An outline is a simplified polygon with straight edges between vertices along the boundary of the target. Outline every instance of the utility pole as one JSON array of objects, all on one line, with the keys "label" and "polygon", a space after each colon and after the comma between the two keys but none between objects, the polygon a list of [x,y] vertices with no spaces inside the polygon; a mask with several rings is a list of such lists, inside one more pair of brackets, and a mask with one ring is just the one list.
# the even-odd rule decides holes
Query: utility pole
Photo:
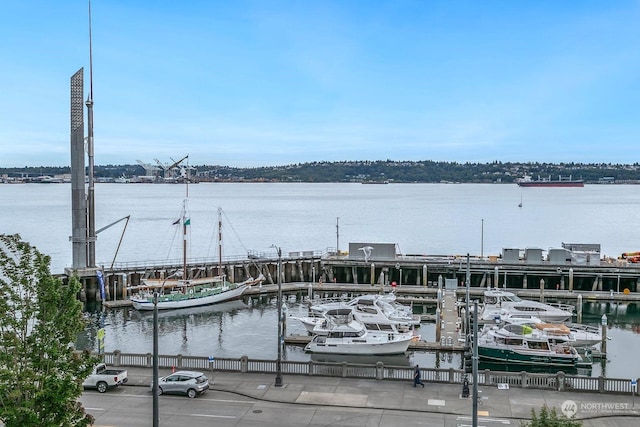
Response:
[{"label": "utility pole", "polygon": [[478,379],[478,318],[477,314],[478,310],[478,301],[474,299],[474,309],[473,332],[473,353],[472,360],[473,372],[472,371],[473,378],[473,406],[472,423],[473,427],[478,427],[478,385],[477,387]]},{"label": "utility pole", "polygon": [[277,341],[277,349],[276,370],[275,387],[283,387],[281,364],[283,339],[282,335],[283,331],[282,322],[282,287],[281,264],[281,248],[274,245],[271,246],[277,250],[278,260],[277,270],[278,280],[277,308],[278,324],[277,330],[278,334]]},{"label": "utility pole", "polygon": [[484,238],[484,219],[481,219],[481,259],[483,259]]},{"label": "utility pole", "polygon": [[339,247],[339,217],[337,217],[336,220],[336,255],[339,255],[340,252]]}]

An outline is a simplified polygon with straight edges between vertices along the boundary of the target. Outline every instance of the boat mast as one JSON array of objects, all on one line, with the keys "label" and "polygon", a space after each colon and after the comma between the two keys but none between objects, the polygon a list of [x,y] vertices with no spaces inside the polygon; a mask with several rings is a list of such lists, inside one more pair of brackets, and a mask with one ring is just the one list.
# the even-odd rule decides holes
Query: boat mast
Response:
[{"label": "boat mast", "polygon": [[89,72],[90,88],[86,104],[88,116],[88,124],[87,128],[88,132],[87,141],[88,167],[88,176],[87,213],[88,226],[87,231],[87,267],[95,267],[95,251],[96,241],[95,218],[95,195],[94,172],[94,137],[93,114],[93,101],[92,56],[92,39],[91,16],[91,4],[89,0],[89,55],[90,53]]},{"label": "boat mast", "polygon": [[186,208],[187,198],[183,202],[182,216],[183,238],[183,276],[184,284],[186,284],[188,279],[187,274],[187,225],[190,225],[186,216]]},{"label": "boat mast", "polygon": [[188,181],[187,179],[185,192],[186,192],[185,198],[183,201],[182,217],[183,237],[183,277],[184,283],[186,286],[188,277],[187,276],[187,226],[190,225],[190,219],[188,219],[186,215],[187,209],[187,201],[189,196],[188,185]]},{"label": "boat mast", "polygon": [[219,257],[218,272],[218,276],[222,277],[222,209],[218,207],[218,251]]}]

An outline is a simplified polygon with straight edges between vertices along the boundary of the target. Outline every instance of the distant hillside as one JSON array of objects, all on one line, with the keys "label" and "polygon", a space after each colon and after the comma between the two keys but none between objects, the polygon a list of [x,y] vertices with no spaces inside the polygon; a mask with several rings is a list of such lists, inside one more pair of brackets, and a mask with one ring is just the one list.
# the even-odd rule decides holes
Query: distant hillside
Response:
[{"label": "distant hillside", "polygon": [[[525,175],[557,178],[560,175],[584,180],[588,183],[602,182],[607,177],[607,182],[626,183],[640,183],[640,167],[639,163],[629,164],[533,163],[494,162],[490,163],[470,163],[419,161],[377,161],[313,162],[280,166],[249,168],[240,168],[204,165],[191,167],[191,175],[201,181],[234,182],[384,182],[407,183],[438,183],[443,182],[466,183],[512,183]],[[97,180],[109,181],[123,176],[129,178],[145,175],[145,170],[139,165],[97,165],[94,170]],[[15,176],[61,175],[70,173],[70,167],[44,167],[0,168],[0,176]]]}]

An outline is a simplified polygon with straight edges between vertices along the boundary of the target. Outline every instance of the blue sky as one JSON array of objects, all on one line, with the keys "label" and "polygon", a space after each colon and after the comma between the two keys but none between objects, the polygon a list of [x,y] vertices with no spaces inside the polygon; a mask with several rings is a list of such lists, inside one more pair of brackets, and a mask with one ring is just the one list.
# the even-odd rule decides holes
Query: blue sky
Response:
[{"label": "blue sky", "polygon": [[[96,0],[92,1],[96,164],[134,164],[137,159],[152,163],[155,157],[166,163],[188,154],[192,165],[268,166],[315,161],[369,160],[425,160],[469,162],[514,161],[635,163],[640,131],[640,1],[384,1],[328,0],[322,1]],[[85,90],[88,90],[88,46],[87,1],[27,0],[0,3],[0,167],[52,165],[69,166],[69,80],[78,69],[85,66]]]}]

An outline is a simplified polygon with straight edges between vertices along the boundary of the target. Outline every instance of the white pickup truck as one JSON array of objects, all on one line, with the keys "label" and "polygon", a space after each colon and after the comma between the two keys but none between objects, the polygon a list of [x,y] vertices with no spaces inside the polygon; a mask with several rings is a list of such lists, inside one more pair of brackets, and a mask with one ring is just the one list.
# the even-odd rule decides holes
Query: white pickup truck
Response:
[{"label": "white pickup truck", "polygon": [[125,370],[108,369],[104,363],[99,363],[94,369],[92,373],[87,377],[83,383],[83,388],[95,388],[98,392],[103,393],[109,389],[128,382],[127,371]]}]

